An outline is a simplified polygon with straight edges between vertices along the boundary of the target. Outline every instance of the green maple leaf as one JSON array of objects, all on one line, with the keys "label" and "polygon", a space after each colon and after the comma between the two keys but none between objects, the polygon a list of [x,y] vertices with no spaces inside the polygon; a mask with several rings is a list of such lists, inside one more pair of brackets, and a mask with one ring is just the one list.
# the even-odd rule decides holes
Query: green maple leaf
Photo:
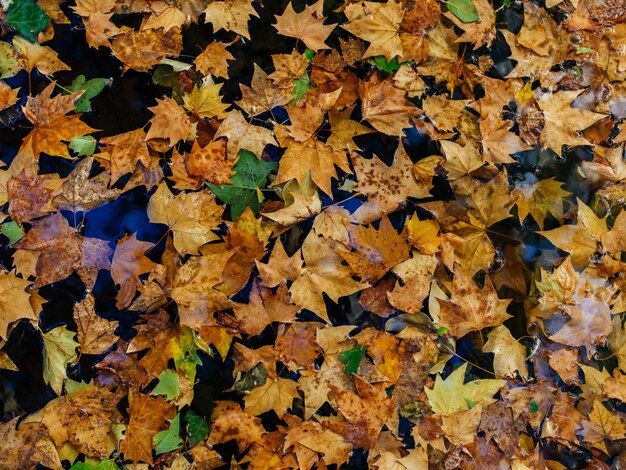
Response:
[{"label": "green maple leaf", "polygon": [[47,27],[50,22],[50,18],[44,10],[36,4],[34,0],[13,0],[6,15],[6,19],[7,23],[28,40],[32,42],[36,41],[37,35]]},{"label": "green maple leaf", "polygon": [[356,374],[358,370],[360,363],[364,356],[368,345],[363,345],[345,351],[340,354],[339,358],[345,365],[345,372],[352,374]]},{"label": "green maple leaf", "polygon": [[90,112],[92,110],[91,105],[91,99],[98,95],[103,89],[111,83],[112,79],[102,78],[96,78],[88,80],[87,81],[85,75],[80,75],[67,87],[67,91],[74,93],[74,92],[85,91],[75,102],[75,112],[78,113]]},{"label": "green maple leaf", "polygon": [[250,207],[255,215],[258,213],[262,199],[259,198],[259,190],[266,187],[268,175],[278,167],[277,163],[260,160],[251,152],[242,149],[239,153],[239,159],[233,169],[236,173],[230,177],[232,184],[219,186],[210,183],[209,186],[219,199],[227,204],[231,205],[231,219],[234,220],[243,213],[246,207]]},{"label": "green maple leaf", "polygon": [[480,18],[478,14],[475,6],[471,0],[450,0],[446,2],[449,10],[451,12],[464,23],[468,23],[478,21]]},{"label": "green maple leaf", "polygon": [[178,448],[182,444],[182,440],[179,435],[180,429],[180,414],[179,412],[171,422],[169,429],[160,432],[155,435],[153,439],[155,451],[157,455],[172,451]]},{"label": "green maple leaf", "polygon": [[103,460],[96,464],[91,464],[84,462],[77,462],[70,467],[70,470],[118,470],[119,468],[113,460],[107,459]]},{"label": "green maple leaf", "polygon": [[190,409],[185,414],[184,420],[187,424],[187,430],[189,445],[190,448],[195,446],[204,440],[209,435],[210,427],[206,419],[201,416],[197,413]]},{"label": "green maple leaf", "polygon": [[164,395],[168,401],[170,401],[178,397],[180,393],[179,380],[178,375],[176,372],[169,369],[165,369],[159,376],[159,382],[151,393],[153,395]]},{"label": "green maple leaf", "polygon": [[18,223],[14,221],[10,221],[0,225],[0,233],[9,239],[9,244],[12,245],[24,237],[25,234],[23,229]]}]

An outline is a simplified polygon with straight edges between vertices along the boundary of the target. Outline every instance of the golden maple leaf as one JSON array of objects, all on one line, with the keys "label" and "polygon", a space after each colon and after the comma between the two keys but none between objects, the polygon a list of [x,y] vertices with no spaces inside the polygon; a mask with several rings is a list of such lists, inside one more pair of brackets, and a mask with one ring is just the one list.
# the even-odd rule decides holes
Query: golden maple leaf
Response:
[{"label": "golden maple leaf", "polygon": [[324,42],[336,26],[334,24],[328,25],[323,24],[326,18],[323,15],[323,0],[318,0],[315,4],[305,7],[302,12],[296,13],[291,2],[289,2],[282,15],[276,17],[276,23],[274,26],[279,34],[300,39],[304,42],[307,47],[315,51],[330,48]]},{"label": "golden maple leaf", "polygon": [[467,363],[464,364],[452,372],[445,380],[438,374],[432,389],[427,387],[424,389],[428,398],[431,408],[436,415],[449,416],[457,412],[469,409],[477,405],[487,405],[496,401],[493,397],[506,382],[503,380],[496,380],[490,379],[474,380],[464,384],[464,380],[467,367]]},{"label": "golden maple leaf", "polygon": [[472,279],[462,269],[456,268],[452,288],[452,296],[450,300],[437,299],[441,307],[439,323],[447,328],[452,336],[461,337],[473,331],[479,331],[486,327],[499,325],[512,316],[506,312],[507,307],[511,301],[510,299],[503,300],[499,299],[491,281],[489,277],[485,277],[485,284],[482,289],[478,288]]}]

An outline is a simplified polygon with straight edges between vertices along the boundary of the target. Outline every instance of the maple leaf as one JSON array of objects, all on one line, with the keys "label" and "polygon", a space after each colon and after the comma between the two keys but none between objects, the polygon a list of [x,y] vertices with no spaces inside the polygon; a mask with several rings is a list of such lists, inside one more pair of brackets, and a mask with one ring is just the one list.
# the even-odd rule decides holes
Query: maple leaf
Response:
[{"label": "maple leaf", "polygon": [[345,13],[349,21],[342,25],[344,29],[369,42],[370,45],[364,54],[364,58],[382,55],[390,62],[395,56],[403,57],[403,41],[400,34],[399,28],[405,13],[400,2],[391,0],[385,3],[367,2],[352,3],[346,6]]},{"label": "maple leaf", "polygon": [[294,398],[299,398],[297,383],[291,380],[278,377],[274,379],[268,378],[264,384],[258,387],[253,388],[244,398],[245,406],[244,411],[253,416],[257,416],[270,410],[274,410],[280,419],[291,406]]},{"label": "maple leaf", "polygon": [[4,110],[12,106],[17,103],[18,99],[18,94],[21,88],[12,88],[3,81],[0,84],[0,111]]},{"label": "maple leaf", "polygon": [[265,72],[255,63],[250,87],[242,84],[239,85],[242,93],[242,99],[236,104],[251,117],[253,117],[264,112],[270,111],[276,107],[284,105],[292,99],[290,90],[272,86],[272,83]]},{"label": "maple leaf", "polygon": [[528,369],[525,363],[526,355],[526,348],[513,337],[508,329],[504,326],[500,325],[493,329],[487,336],[488,340],[482,348],[482,352],[487,352],[494,353],[494,371],[497,377],[515,377],[515,372],[519,372],[520,376],[524,379],[528,379]]},{"label": "maple leaf", "polygon": [[[77,164],[69,175],[55,193],[56,195],[52,201],[52,204],[56,209],[78,211],[87,211],[93,209],[116,199],[120,195],[121,191],[114,188],[108,188],[111,181],[109,173],[105,171],[97,174],[96,176],[90,177],[93,166],[94,157],[88,157]],[[52,181],[47,184],[51,185]]]},{"label": "maple leaf", "polygon": [[20,150],[29,154],[33,159],[37,160],[40,153],[66,158],[70,158],[67,146],[63,141],[69,142],[75,137],[91,133],[95,130],[80,120],[80,115],[76,114],[68,116],[66,114],[76,108],[74,104],[83,92],[66,95],[57,95],[53,98],[51,97],[55,84],[51,83],[37,97],[29,97],[23,110],[24,114],[35,127],[23,141]]},{"label": "maple leaf", "polygon": [[107,146],[102,151],[108,153],[111,169],[111,183],[115,183],[120,178],[126,174],[134,172],[139,162],[145,167],[149,167],[149,160],[150,156],[146,142],[147,138],[144,130],[142,128],[132,131],[101,139],[100,143]]},{"label": "maple leaf", "polygon": [[450,440],[453,444],[460,445],[468,445],[474,442],[477,432],[479,423],[481,419],[482,409],[478,405],[468,410],[459,411],[449,416],[442,416],[442,429],[446,435],[446,438]]},{"label": "maple leaf", "polygon": [[110,46],[113,53],[124,65],[124,70],[131,69],[141,72],[149,71],[153,67],[169,56],[178,57],[182,49],[182,35],[180,29],[175,27],[168,30],[164,28],[143,30],[144,31],[124,30],[113,38]]},{"label": "maple leaf", "polygon": [[253,0],[225,0],[210,3],[204,11],[205,15],[205,23],[212,23],[215,31],[222,29],[235,32],[248,39],[250,39],[248,27],[248,22],[251,16],[259,16],[256,12],[253,6]]},{"label": "maple leaf", "polygon": [[32,282],[16,277],[15,272],[0,272],[0,338],[8,338],[11,325],[23,318],[28,319],[34,323],[37,319],[37,315],[30,299],[32,295],[25,290]]},{"label": "maple leaf", "polygon": [[468,363],[464,363],[463,365],[452,372],[444,381],[438,373],[432,389],[426,387],[424,389],[431,407],[434,413],[443,416],[449,416],[459,411],[467,410],[478,405],[487,405],[496,401],[493,397],[506,382],[502,380],[486,379],[474,380],[464,384],[464,379]]},{"label": "maple leaf", "polygon": [[497,293],[489,277],[485,277],[485,286],[480,290],[471,278],[462,269],[456,268],[452,287],[452,296],[450,300],[437,299],[441,307],[440,318],[440,324],[446,327],[453,336],[461,337],[472,331],[477,331],[489,326],[498,326],[507,319],[511,317],[506,311],[511,299],[502,300],[498,298]]},{"label": "maple leaf", "polygon": [[230,106],[222,102],[221,96],[219,94],[222,84],[206,84],[199,87],[195,85],[191,92],[183,95],[183,106],[197,117],[208,118],[225,118],[226,114],[225,110]]},{"label": "maple leaf", "polygon": [[254,443],[261,443],[261,437],[265,432],[260,419],[243,412],[239,404],[232,401],[217,401],[214,409],[211,415],[212,428],[208,440],[209,444],[216,444],[225,443],[232,440],[235,440],[240,451],[243,452]]},{"label": "maple leaf", "polygon": [[296,188],[292,191],[287,191],[288,185],[285,186],[282,196],[285,201],[285,207],[272,212],[262,212],[263,216],[276,222],[284,226],[289,226],[309,219],[320,213],[322,207],[321,202],[316,189],[310,178],[308,176],[300,187]]},{"label": "maple leaf", "polygon": [[465,31],[455,42],[469,42],[474,43],[474,50],[478,49],[484,44],[490,45],[495,38],[495,26],[496,16],[492,6],[487,0],[473,0],[473,4],[475,8],[478,21],[465,21],[450,11],[444,14],[458,27]]},{"label": "maple leaf", "polygon": [[174,235],[174,245],[180,254],[198,254],[198,248],[205,243],[220,239],[211,230],[216,229],[221,222],[221,208],[215,203],[215,199],[209,192],[181,193],[177,195],[173,195],[165,183],[161,183],[149,201],[147,211],[150,221],[154,223],[161,223],[167,225]]},{"label": "maple leaf", "polygon": [[39,287],[63,280],[76,271],[87,288],[91,289],[95,283],[99,269],[109,269],[110,265],[109,257],[112,251],[105,240],[84,237],[78,234],[75,229],[71,228],[67,220],[58,212],[33,222],[33,225],[24,238],[14,245],[17,248],[31,251],[37,253],[36,270],[37,278],[34,285]]},{"label": "maple leaf", "polygon": [[226,117],[222,122],[216,133],[215,138],[223,137],[227,137],[227,143],[228,155],[234,156],[239,154],[240,150],[246,150],[256,155],[262,155],[263,151],[267,144],[275,143],[275,139],[271,130],[261,126],[254,125],[251,121],[247,121],[239,111],[235,110],[227,113]]},{"label": "maple leaf", "polygon": [[614,317],[612,321],[613,325],[613,330],[607,338],[610,346],[618,361],[619,365],[622,370],[626,370],[626,342],[623,340],[626,339],[626,328],[622,325],[622,321],[619,315]]},{"label": "maple leaf", "polygon": [[595,447],[602,450],[607,454],[606,442],[614,440],[621,440],[626,434],[626,428],[620,417],[610,413],[600,400],[596,399],[594,402],[592,411],[589,415],[589,420],[583,423],[583,432],[584,440],[591,443]]},{"label": "maple leaf", "polygon": [[447,178],[451,181],[459,179],[479,169],[484,165],[484,161],[477,148],[470,142],[466,143],[463,147],[455,142],[441,140],[440,144],[446,159],[444,166],[447,171]]},{"label": "maple leaf", "polygon": [[293,281],[303,273],[303,262],[302,258],[298,252],[294,253],[291,257],[288,256],[280,239],[277,239],[267,263],[262,263],[256,260],[256,265],[259,272],[260,282],[261,285],[272,288],[280,284],[284,280]]},{"label": "maple leaf", "polygon": [[386,165],[376,156],[371,159],[357,158],[353,159],[353,164],[357,178],[357,190],[368,198],[352,215],[353,219],[361,223],[366,223],[377,219],[384,214],[389,214],[399,209],[408,197],[421,198],[430,197],[431,178],[417,178],[413,171],[413,165],[401,142],[394,155],[394,159],[390,167]]},{"label": "maple leaf", "polygon": [[202,53],[197,56],[194,62],[198,71],[205,75],[210,74],[220,77],[228,78],[228,61],[235,60],[235,58],[226,48],[230,45],[215,41],[208,44]]},{"label": "maple leaf", "polygon": [[86,40],[90,47],[97,48],[101,46],[105,46],[110,47],[109,39],[121,32],[119,29],[110,19],[113,14],[111,11],[115,6],[115,2],[110,0],[100,0],[96,1],[90,0],[77,0],[76,5],[71,8],[82,17],[86,32]]},{"label": "maple leaf", "polygon": [[328,117],[331,128],[331,134],[326,143],[337,150],[348,150],[357,148],[353,138],[366,134],[374,132],[374,130],[361,124],[358,122],[350,119],[353,109],[348,107],[346,110],[338,112],[329,112]]},{"label": "maple leaf", "polygon": [[12,44],[17,55],[17,61],[29,74],[35,68],[45,75],[51,75],[59,71],[70,70],[70,67],[59,59],[57,53],[52,49],[46,46],[42,46],[37,43],[30,42],[22,37],[17,36],[12,39]]},{"label": "maple leaf", "polygon": [[235,305],[234,310],[235,315],[242,329],[246,334],[254,336],[260,334],[265,328],[265,327],[273,322],[288,323],[295,321],[295,316],[298,309],[295,305],[292,305],[288,297],[288,291],[284,283],[281,284],[275,294],[269,289],[263,287],[255,283],[250,292],[248,304],[239,304]]},{"label": "maple leaf", "polygon": [[256,156],[250,152],[243,150],[239,152],[239,158],[237,162],[233,167],[235,173],[230,179],[230,184],[223,184],[219,187],[211,183],[209,185],[212,191],[222,200],[230,205],[231,219],[235,219],[241,215],[245,211],[247,207],[251,208],[253,213],[256,214],[260,208],[261,200],[259,196],[259,191],[266,186],[269,174],[277,168],[276,163],[263,161],[256,158]]},{"label": "maple leaf", "polygon": [[345,417],[347,422],[329,423],[329,428],[334,431],[346,436],[355,447],[360,447],[367,449],[374,447],[384,424],[390,417],[395,407],[395,397],[389,398],[381,384],[377,386],[369,384],[355,375],[355,383],[356,393],[344,390],[331,385],[331,389],[337,401],[339,412]]},{"label": "maple leaf", "polygon": [[115,283],[120,285],[131,279],[138,281],[140,275],[151,271],[157,265],[144,254],[154,247],[154,243],[144,242],[137,239],[137,234],[133,233],[124,237],[118,241],[113,257],[110,270],[112,279]]},{"label": "maple leaf", "polygon": [[572,91],[562,91],[555,93],[545,93],[536,100],[543,114],[545,123],[540,136],[540,142],[543,147],[552,149],[557,155],[561,155],[563,146],[589,145],[591,143],[579,133],[600,119],[602,115],[588,110],[571,107],[573,102],[582,92],[576,90]]},{"label": "maple leaf", "polygon": [[234,251],[228,251],[223,253],[207,254],[198,257],[194,257],[177,270],[172,287],[171,297],[177,303],[181,320],[181,325],[187,325],[194,329],[206,324],[210,324],[210,315],[215,312],[229,308],[231,304],[227,296],[215,287],[223,281],[223,274],[227,263]]},{"label": "maple leaf", "polygon": [[438,262],[434,256],[413,253],[413,257],[397,265],[393,268],[393,272],[405,282],[402,287],[398,282],[394,288],[385,293],[390,305],[402,311],[413,313],[419,313],[423,301],[429,293],[432,278]]},{"label": "maple leaf", "polygon": [[57,451],[53,441],[48,434],[46,426],[42,423],[31,423],[21,422],[18,427],[19,416],[0,424],[0,437],[3,443],[3,451],[0,457],[0,465],[9,468],[13,467],[24,468],[32,468],[38,465],[43,465],[52,469],[59,469],[63,468]]},{"label": "maple leaf", "polygon": [[308,421],[290,429],[285,439],[285,446],[289,448],[293,447],[301,467],[311,464],[319,459],[318,454],[323,454],[322,461],[328,465],[341,465],[347,462],[351,453],[353,446],[349,443],[339,434],[323,427],[320,423]]},{"label": "maple leaf", "polygon": [[516,204],[518,208],[518,219],[522,223],[530,213],[542,230],[548,213],[552,214],[560,223],[563,223],[563,216],[562,199],[571,194],[567,191],[561,189],[562,183],[553,178],[549,178],[532,183],[524,183],[516,184],[516,187],[512,194],[516,197]]},{"label": "maple leaf", "polygon": [[338,178],[334,165],[349,173],[350,169],[347,157],[344,151],[338,151],[313,137],[302,143],[290,138],[281,139],[280,145],[287,148],[279,163],[277,176],[273,184],[277,185],[295,178],[301,186],[309,174],[314,183],[327,195],[332,195],[331,178]]},{"label": "maple leaf", "polygon": [[305,7],[302,12],[296,13],[291,2],[288,4],[282,15],[276,17],[276,23],[274,26],[279,34],[300,39],[304,42],[307,47],[315,51],[330,48],[324,42],[336,26],[334,25],[324,25],[325,18],[323,15],[323,0],[318,0],[315,4]]},{"label": "maple leaf", "polygon": [[373,226],[366,227],[359,225],[354,226],[349,230],[350,236],[350,246],[355,250],[351,252],[340,252],[341,256],[347,261],[357,275],[364,281],[375,282],[385,275],[389,269],[408,258],[409,252],[409,247],[405,236],[397,232],[387,217],[383,217],[377,231]]},{"label": "maple leaf", "polygon": [[152,452],[154,436],[165,428],[167,421],[172,419],[176,413],[176,409],[174,405],[160,399],[141,394],[133,394],[131,398],[129,410],[130,420],[121,444],[120,450],[124,453],[125,458],[135,462],[143,461],[149,463],[153,462]]},{"label": "maple leaf", "polygon": [[397,136],[401,135],[404,128],[410,127],[409,120],[410,118],[419,114],[419,110],[406,100],[406,92],[396,87],[390,78],[385,79],[379,74],[374,74],[366,81],[360,82],[359,87],[359,95],[361,99],[362,118],[367,121],[378,131],[393,136]]},{"label": "maple leaf", "polygon": [[302,252],[305,264],[305,271],[293,283],[290,290],[294,303],[313,312],[325,321],[329,321],[323,297],[324,292],[332,301],[337,302],[341,296],[350,295],[368,286],[350,278],[351,270],[340,263],[341,256],[333,251],[320,237],[310,234],[303,243]]},{"label": "maple leaf", "polygon": [[192,126],[188,117],[176,102],[167,96],[162,99],[157,99],[157,106],[149,108],[154,115],[150,122],[151,126],[145,137],[145,140],[156,138],[163,138],[168,140],[170,148],[178,142],[187,138],[191,130]]},{"label": "maple leaf", "polygon": [[154,5],[150,16],[144,19],[140,28],[141,30],[156,29],[163,28],[167,31],[172,28],[181,28],[187,19],[184,13],[178,8],[172,5]]},{"label": "maple leaf", "polygon": [[101,354],[107,351],[118,338],[114,332],[118,325],[118,321],[109,321],[104,319],[97,314],[95,308],[95,300],[92,294],[88,293],[84,299],[74,305],[74,318],[77,325],[78,332],[77,339],[80,346],[80,350],[81,354]]},{"label": "maple leaf", "polygon": [[217,139],[219,140],[209,142],[209,144],[202,148],[196,139],[193,145],[190,153],[186,155],[185,166],[189,175],[194,176],[200,176],[212,184],[222,185],[230,182],[230,177],[235,174],[232,170],[233,166],[237,163],[237,159],[227,159],[226,150],[226,139]]},{"label": "maple leaf", "polygon": [[[40,413],[42,421],[58,448],[66,444],[70,444],[86,455],[94,457],[104,457],[109,455],[114,447],[113,425],[121,422],[121,416],[116,407],[118,399],[113,393],[105,389],[91,385],[74,382],[75,390],[65,396],[57,398],[48,403]],[[39,419],[38,415],[33,415],[29,420]]]},{"label": "maple leaf", "polygon": [[52,178],[37,175],[33,176],[27,176],[23,169],[19,174],[12,177],[8,182],[7,187],[7,192],[9,201],[9,214],[14,221],[21,222],[29,222],[33,219],[46,215],[52,208],[50,203],[55,194],[56,181]]},{"label": "maple leaf", "polygon": [[80,345],[73,338],[77,334],[69,330],[63,325],[42,334],[44,344],[43,351],[43,360],[44,364],[43,373],[44,382],[52,387],[57,395],[61,395],[64,382],[67,377],[67,364],[76,357],[75,349]]},{"label": "maple leaf", "polygon": [[563,225],[557,228],[550,230],[537,232],[545,237],[558,248],[572,254],[572,261],[575,266],[583,267],[588,264],[592,255],[596,252],[598,243],[603,235],[608,232],[605,219],[598,218],[592,210],[580,200],[577,198],[578,212],[578,224]]}]

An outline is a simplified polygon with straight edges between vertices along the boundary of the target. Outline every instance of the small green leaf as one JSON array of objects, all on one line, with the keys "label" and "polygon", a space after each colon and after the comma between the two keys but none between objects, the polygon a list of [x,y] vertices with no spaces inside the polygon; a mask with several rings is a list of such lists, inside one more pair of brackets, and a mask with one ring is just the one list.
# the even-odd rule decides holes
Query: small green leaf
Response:
[{"label": "small green leaf", "polygon": [[464,398],[465,400],[465,401],[470,409],[474,407],[477,403],[474,401],[468,398]]},{"label": "small green leaf", "polygon": [[169,429],[160,432],[155,435],[153,439],[154,447],[156,454],[161,454],[175,450],[182,444],[182,440],[179,435],[180,429],[180,412],[171,422]]},{"label": "small green leaf", "polygon": [[79,156],[91,156],[95,152],[96,148],[96,139],[91,136],[79,136],[74,138],[70,141],[69,148]]},{"label": "small green leaf", "polygon": [[119,468],[113,460],[107,459],[101,461],[97,464],[93,465],[88,463],[82,462],[77,462],[70,467],[70,470],[118,470]]},{"label": "small green leaf", "polygon": [[159,376],[159,382],[151,393],[153,395],[164,395],[168,401],[170,401],[178,397],[180,393],[179,380],[178,375],[176,372],[169,369],[165,369]]},{"label": "small green leaf", "polygon": [[392,73],[398,70],[401,66],[396,55],[391,61],[387,61],[386,56],[377,56],[367,61],[372,65],[373,65],[380,70],[388,73]]},{"label": "small green leaf", "polygon": [[579,54],[594,54],[596,51],[593,49],[586,47],[579,47],[576,49],[576,53]]},{"label": "small green leaf", "polygon": [[305,71],[303,75],[300,78],[293,80],[294,86],[291,93],[295,96],[289,104],[300,101],[304,96],[308,90],[310,86],[310,80],[308,72]]},{"label": "small green leaf", "polygon": [[345,364],[345,372],[352,374],[356,374],[358,370],[360,363],[364,356],[368,345],[363,345],[345,351],[340,354],[339,358],[341,362]]},{"label": "small green leaf", "polygon": [[475,6],[471,0],[448,0],[447,4],[449,11],[455,15],[458,19],[465,23],[468,23],[478,21],[480,18],[478,14]]},{"label": "small green leaf", "polygon": [[539,407],[537,403],[533,400],[532,400],[529,405],[530,410],[531,412],[536,413],[539,409]]},{"label": "small green leaf", "polygon": [[257,192],[258,188],[265,188],[268,175],[278,167],[277,163],[260,160],[251,152],[242,149],[239,153],[239,159],[233,169],[236,173],[231,178],[232,184],[219,186],[210,183],[209,186],[219,199],[227,204],[231,205],[231,219],[234,220],[243,213],[246,207],[250,207],[256,216],[260,207],[260,203],[258,199]]},{"label": "small green leaf", "polygon": [[78,113],[90,112],[92,110],[91,105],[91,99],[98,95],[103,89],[111,83],[112,79],[102,78],[97,78],[86,80],[85,75],[79,75],[71,84],[67,89],[68,91],[73,92],[85,91],[75,102],[75,112]]},{"label": "small green leaf", "polygon": [[32,42],[36,41],[38,33],[44,30],[50,22],[50,18],[43,9],[36,4],[34,0],[13,0],[10,6],[6,16],[7,23],[28,40]]},{"label": "small green leaf", "polygon": [[448,328],[444,326],[440,326],[437,330],[436,332],[438,336],[445,336],[447,333],[448,335]]},{"label": "small green leaf", "polygon": [[12,245],[24,237],[25,234],[23,229],[18,223],[14,221],[10,221],[5,223],[0,226],[0,233],[9,239],[9,244]]},{"label": "small green leaf", "polygon": [[310,64],[312,62],[314,57],[315,57],[315,51],[312,50],[307,48],[304,52],[304,54]]},{"label": "small green leaf", "polygon": [[209,433],[210,427],[206,419],[190,409],[185,414],[184,420],[187,424],[187,429],[189,448],[191,448],[197,445],[207,437]]}]

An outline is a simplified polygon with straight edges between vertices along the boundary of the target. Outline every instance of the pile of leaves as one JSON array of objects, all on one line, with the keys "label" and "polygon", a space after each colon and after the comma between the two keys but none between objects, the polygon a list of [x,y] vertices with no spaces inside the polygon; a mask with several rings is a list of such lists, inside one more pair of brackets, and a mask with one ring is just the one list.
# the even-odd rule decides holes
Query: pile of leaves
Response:
[{"label": "pile of leaves", "polygon": [[[1,2],[0,81],[1,158],[0,181],[0,376],[3,419],[0,428],[0,468],[142,469],[293,468],[453,469],[622,468],[626,463],[626,331],[622,322],[626,306],[626,165],[624,159],[626,100],[626,4],[620,0],[407,0],[369,1],[153,0],[9,0]],[[115,72],[99,74],[101,64],[111,63]]]}]

